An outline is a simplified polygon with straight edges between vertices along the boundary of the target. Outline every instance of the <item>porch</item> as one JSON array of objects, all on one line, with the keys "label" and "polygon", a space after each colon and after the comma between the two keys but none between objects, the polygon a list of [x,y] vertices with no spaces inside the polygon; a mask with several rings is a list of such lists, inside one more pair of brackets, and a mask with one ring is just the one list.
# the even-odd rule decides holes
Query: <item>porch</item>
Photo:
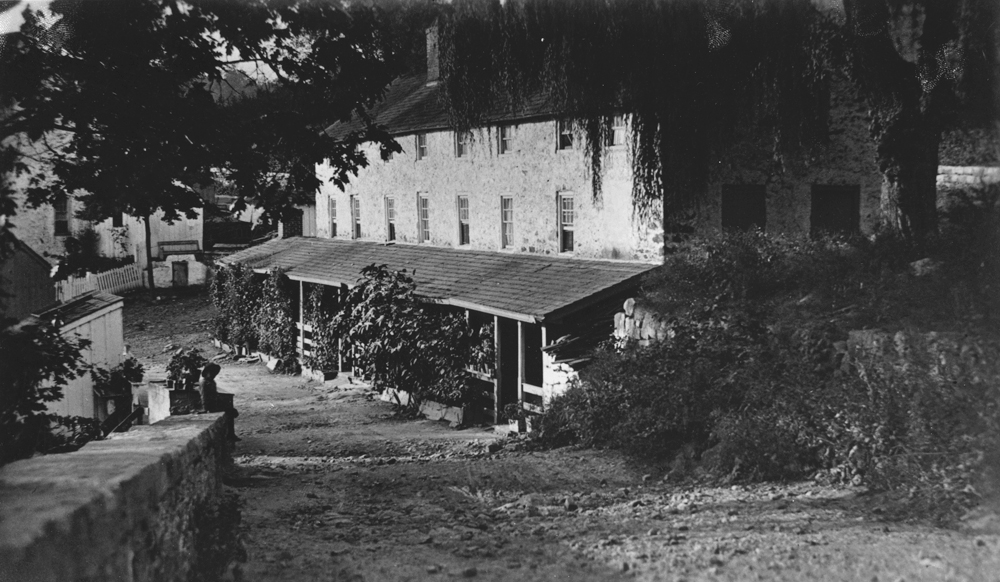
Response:
[{"label": "porch", "polygon": [[[526,410],[540,412],[550,399],[564,389],[573,369],[582,359],[570,361],[554,356],[551,348],[572,338],[611,338],[614,311],[637,286],[641,275],[655,267],[651,264],[617,261],[583,260],[560,257],[476,251],[463,249],[316,238],[299,237],[276,240],[227,256],[225,262],[243,264],[262,274],[279,267],[298,287],[298,348],[300,357],[310,356],[313,345],[313,330],[306,317],[305,304],[313,285],[337,290],[332,295],[339,298],[357,283],[362,268],[371,264],[384,265],[393,270],[406,270],[415,280],[418,294],[430,301],[465,314],[472,324],[492,326],[496,357],[494,370],[469,370],[477,382],[483,382],[493,397],[487,412],[495,420],[507,404],[520,403]],[[337,371],[352,370],[350,347],[340,341]]]}]

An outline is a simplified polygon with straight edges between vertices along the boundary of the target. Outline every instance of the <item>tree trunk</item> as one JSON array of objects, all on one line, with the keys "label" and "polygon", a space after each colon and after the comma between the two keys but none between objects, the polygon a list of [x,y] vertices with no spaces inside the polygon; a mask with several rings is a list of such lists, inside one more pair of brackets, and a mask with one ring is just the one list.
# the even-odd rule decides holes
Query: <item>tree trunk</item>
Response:
[{"label": "tree trunk", "polygon": [[936,183],[940,134],[936,124],[925,119],[918,110],[886,116],[876,115],[876,121],[872,125],[872,136],[875,140],[879,167],[883,178],[880,205],[883,226],[908,239],[920,239],[937,231],[937,188]]},{"label": "tree trunk", "polygon": [[145,233],[145,244],[147,265],[146,265],[149,289],[155,289],[154,275],[152,262],[153,262],[152,256],[151,233],[150,216],[148,212],[144,217]]}]

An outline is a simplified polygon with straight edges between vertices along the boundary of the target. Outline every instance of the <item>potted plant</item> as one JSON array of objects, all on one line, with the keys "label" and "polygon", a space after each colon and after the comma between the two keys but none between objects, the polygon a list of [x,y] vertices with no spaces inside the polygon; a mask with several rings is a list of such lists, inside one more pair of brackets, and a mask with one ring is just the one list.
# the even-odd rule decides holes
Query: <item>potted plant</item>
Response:
[{"label": "potted plant", "polygon": [[193,389],[200,377],[202,368],[209,362],[203,357],[198,349],[194,348],[185,349],[181,348],[171,358],[166,368],[168,380],[175,389]]},{"label": "potted plant", "polygon": [[527,423],[528,413],[520,403],[510,403],[503,407],[503,414],[509,424],[510,432],[515,432],[522,433],[527,431]]}]

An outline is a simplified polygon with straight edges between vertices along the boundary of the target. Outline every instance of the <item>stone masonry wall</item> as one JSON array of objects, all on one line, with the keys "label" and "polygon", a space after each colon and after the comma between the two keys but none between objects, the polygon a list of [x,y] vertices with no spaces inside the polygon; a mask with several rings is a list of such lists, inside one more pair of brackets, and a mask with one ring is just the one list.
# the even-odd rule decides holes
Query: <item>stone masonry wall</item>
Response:
[{"label": "stone masonry wall", "polygon": [[664,322],[653,312],[641,306],[637,305],[635,299],[630,298],[625,301],[622,312],[615,313],[613,337],[617,340],[634,340],[644,346],[656,341],[661,341],[667,337],[667,328]]},{"label": "stone masonry wall", "polygon": [[172,417],[154,425],[144,425],[85,446],[75,453],[41,456],[0,467],[0,580],[26,582],[63,582],[105,580],[120,582],[187,580],[197,551],[195,544],[195,519],[221,495],[221,470],[228,457],[224,442],[225,426],[222,413]]},{"label": "stone masonry wall", "polygon": [[317,236],[330,237],[330,197],[336,199],[337,237],[351,238],[350,195],[359,196],[363,240],[386,240],[386,196],[395,198],[397,242],[417,243],[417,193],[426,193],[429,199],[431,245],[459,247],[458,195],[468,195],[470,210],[470,249],[501,250],[501,196],[513,197],[513,243],[509,251],[558,255],[557,194],[573,193],[576,207],[575,257],[625,259],[655,262],[662,260],[662,226],[659,219],[648,222],[633,217],[630,168],[625,147],[614,147],[608,153],[601,200],[594,201],[590,177],[579,136],[574,150],[556,150],[556,122],[539,120],[511,127],[513,152],[497,154],[497,131],[474,131],[468,156],[455,157],[454,132],[440,131],[427,133],[428,156],[418,161],[415,156],[415,135],[398,137],[404,151],[385,163],[372,146],[365,150],[371,166],[360,171],[343,192],[328,181],[329,168],[320,165],[316,170],[323,184],[317,196]]},{"label": "stone masonry wall", "polygon": [[882,179],[877,167],[874,145],[868,131],[869,120],[867,107],[845,81],[835,82],[832,91],[828,141],[806,151],[775,158],[773,139],[756,134],[736,136],[731,146],[715,153],[709,163],[709,180],[705,202],[699,212],[698,227],[703,233],[721,229],[721,214],[722,189],[724,185],[764,185],[766,194],[766,231],[794,235],[808,234],[810,230],[811,192],[812,185],[860,186],[860,230],[869,234],[878,224]]},{"label": "stone masonry wall", "polygon": [[983,186],[1000,183],[1000,167],[982,166],[947,166],[941,165],[938,170],[937,183],[939,187]]}]

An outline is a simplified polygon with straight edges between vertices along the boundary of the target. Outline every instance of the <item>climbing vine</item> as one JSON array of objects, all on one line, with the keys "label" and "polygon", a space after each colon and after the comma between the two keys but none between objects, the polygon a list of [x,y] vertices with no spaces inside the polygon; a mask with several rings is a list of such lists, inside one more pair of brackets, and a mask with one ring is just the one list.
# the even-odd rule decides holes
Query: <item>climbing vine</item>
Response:
[{"label": "climbing vine", "polygon": [[304,311],[306,320],[312,327],[312,343],[311,354],[305,358],[305,365],[315,370],[328,371],[339,370],[339,336],[334,325],[334,319],[337,312],[336,289],[328,286],[316,285],[309,293]]},{"label": "climbing vine", "polygon": [[829,36],[817,32],[830,24],[826,16],[808,0],[721,1],[711,2],[652,0],[508,0],[458,0],[440,23],[441,64],[446,105],[454,127],[460,131],[488,124],[499,116],[522,113],[543,98],[548,108],[569,117],[583,138],[596,198],[600,198],[603,160],[612,130],[611,115],[630,113],[630,157],[633,174],[633,203],[638,214],[649,217],[661,200],[668,220],[683,221],[704,190],[710,152],[746,122],[773,131],[776,160],[783,150],[826,136]]},{"label": "climbing vine", "polygon": [[268,273],[263,283],[257,309],[252,318],[255,326],[259,350],[279,360],[276,371],[295,373],[299,371],[297,344],[298,330],[296,324],[298,318],[296,301],[297,289],[281,270],[275,269]]},{"label": "climbing vine", "polygon": [[258,341],[258,331],[252,316],[258,310],[261,298],[261,287],[253,270],[241,264],[222,265],[216,272],[210,290],[212,299],[219,313],[213,321],[213,330],[216,338],[227,344],[256,348]]},{"label": "climbing vine", "polygon": [[425,398],[448,404],[467,404],[481,401],[485,396],[467,368],[471,366],[485,366],[488,355],[482,352],[484,333],[470,325],[464,315],[425,301],[417,296],[414,279],[404,271],[391,271],[385,266],[370,265],[362,270],[362,276],[357,285],[348,292],[341,309],[332,322],[336,331],[354,346],[355,364],[377,389],[394,388],[406,390],[412,395],[411,404],[416,405]]}]

